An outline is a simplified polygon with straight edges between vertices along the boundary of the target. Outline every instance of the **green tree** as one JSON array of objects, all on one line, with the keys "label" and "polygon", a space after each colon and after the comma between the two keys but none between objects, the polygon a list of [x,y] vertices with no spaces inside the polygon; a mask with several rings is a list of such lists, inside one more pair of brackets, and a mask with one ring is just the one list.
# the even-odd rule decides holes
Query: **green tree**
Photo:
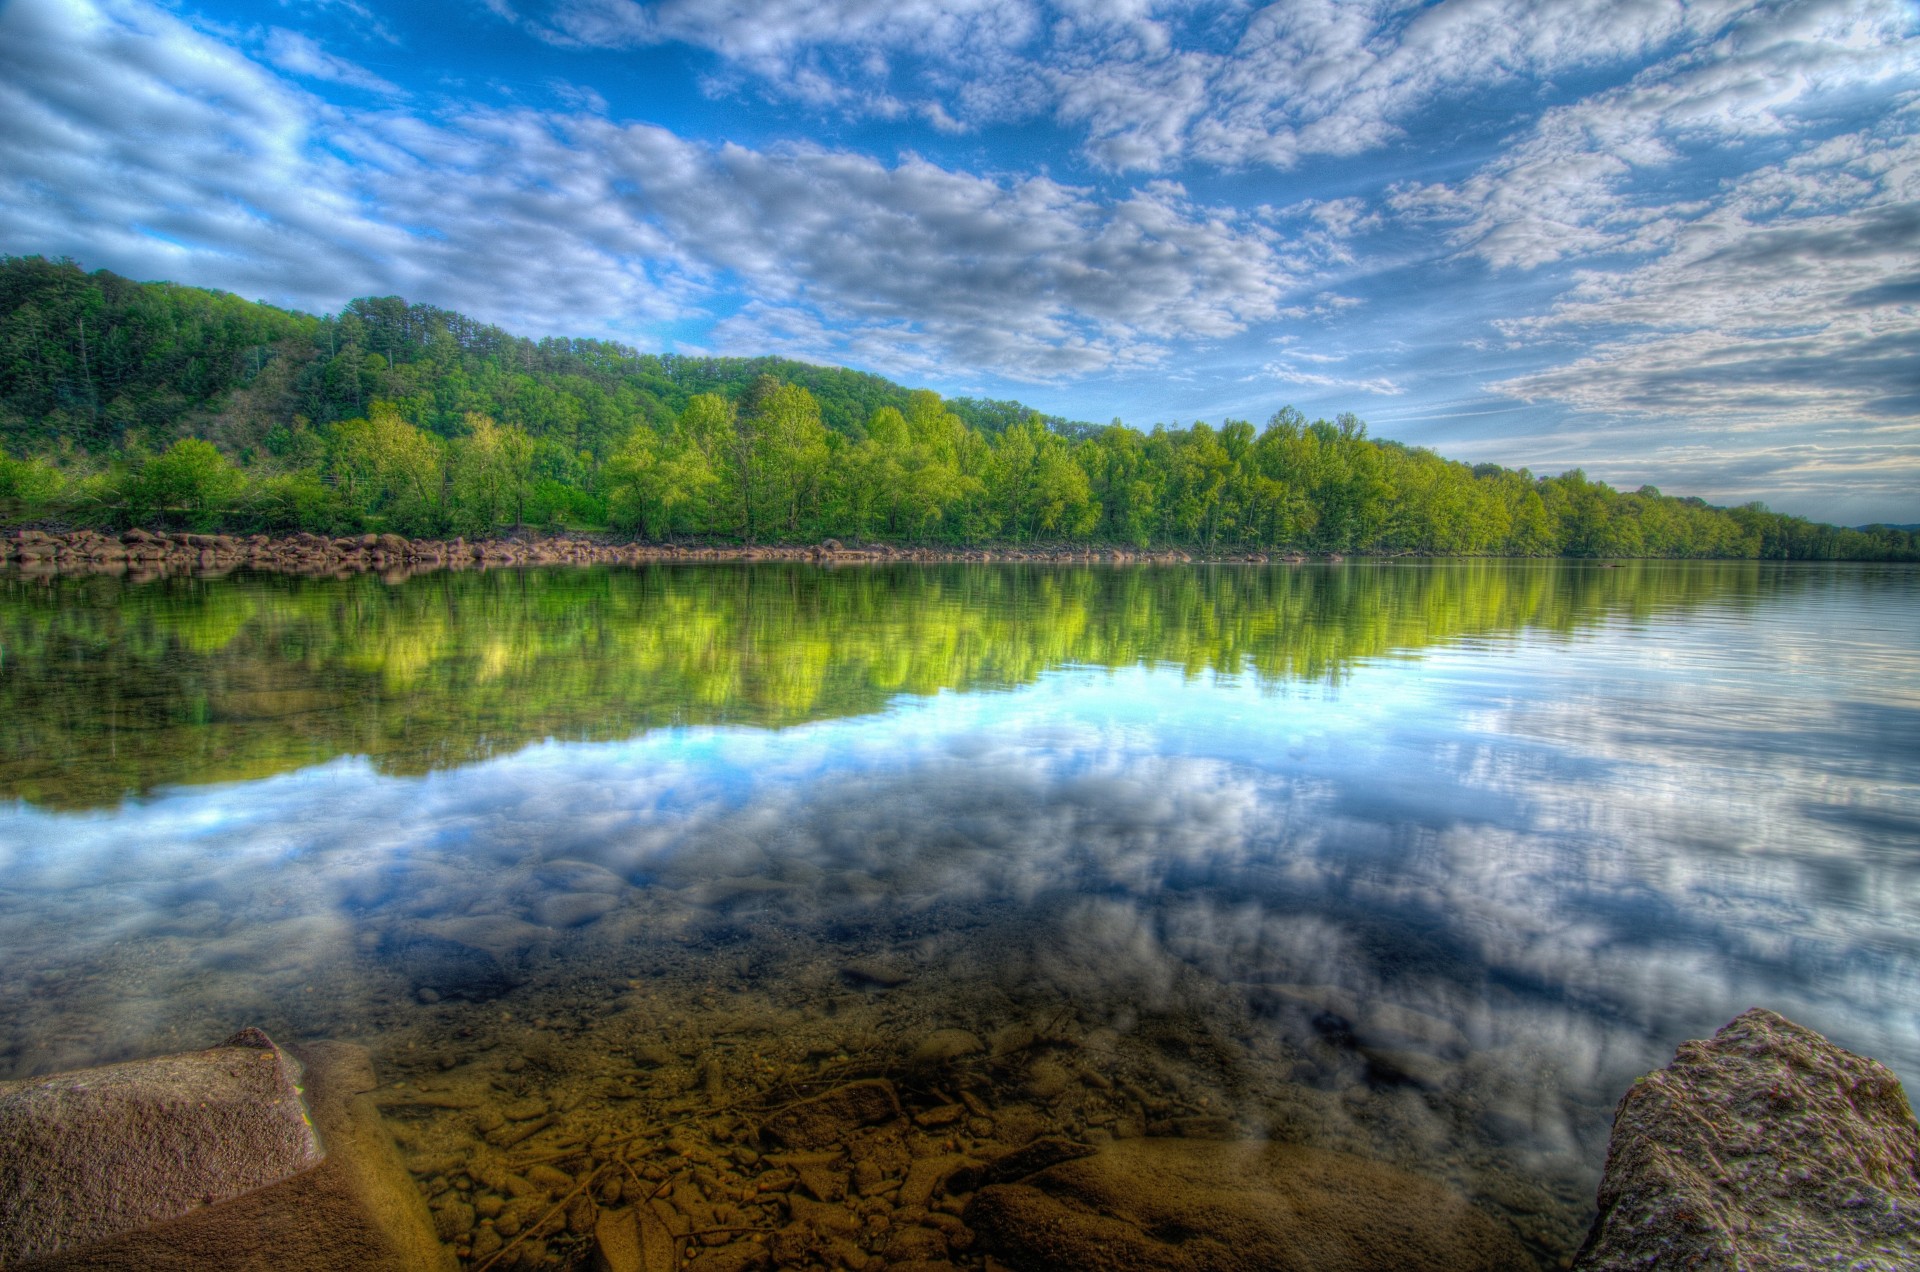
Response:
[{"label": "green tree", "polygon": [[147,460],[140,468],[135,484],[137,507],[167,517],[178,516],[196,526],[212,526],[235,503],[245,485],[245,477],[212,443],[187,437],[174,443],[168,450]]}]

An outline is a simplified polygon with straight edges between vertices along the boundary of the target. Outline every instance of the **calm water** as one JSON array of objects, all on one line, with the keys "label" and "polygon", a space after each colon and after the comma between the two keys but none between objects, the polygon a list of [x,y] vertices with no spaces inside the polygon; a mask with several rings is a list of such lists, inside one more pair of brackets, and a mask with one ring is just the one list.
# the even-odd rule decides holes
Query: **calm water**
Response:
[{"label": "calm water", "polygon": [[[1158,569],[729,567],[434,575],[408,580],[0,580],[0,1078],[208,1044],[249,1023],[281,1036],[358,1038],[408,1090],[491,1090],[617,1129],[621,1118],[731,1105],[810,1066],[898,1074],[933,1030],[967,1030],[988,1057],[935,1091],[971,1085],[999,1121],[1103,1139],[1184,1115],[1368,1155],[1467,1190],[1551,1263],[1583,1235],[1614,1102],[1631,1079],[1751,1005],[1767,1005],[1920,1079],[1920,573],[1895,568],[1688,564],[1475,563]],[[450,1096],[392,1112],[410,1149],[473,1154],[470,1106]]]}]

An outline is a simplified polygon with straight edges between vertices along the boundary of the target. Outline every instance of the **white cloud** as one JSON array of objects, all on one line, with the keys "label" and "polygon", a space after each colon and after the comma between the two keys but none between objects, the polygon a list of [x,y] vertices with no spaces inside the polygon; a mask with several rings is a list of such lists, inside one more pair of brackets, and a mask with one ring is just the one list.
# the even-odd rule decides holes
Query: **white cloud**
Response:
[{"label": "white cloud", "polygon": [[1352,389],[1372,394],[1395,397],[1407,391],[1387,377],[1346,378],[1305,370],[1293,365],[1289,358],[1318,363],[1339,362],[1341,357],[1306,354],[1289,353],[1281,359],[1268,362],[1263,369],[1268,376],[1280,382],[1311,387]]},{"label": "white cloud", "polygon": [[263,40],[263,52],[267,61],[279,69],[300,76],[396,97],[404,94],[397,86],[357,65],[328,52],[306,36],[281,28],[272,28]]},{"label": "white cloud", "polygon": [[[1487,386],[1513,399],[1569,407],[1617,423],[1600,434],[1562,437],[1551,450],[1604,472],[1632,465],[1670,488],[1780,500],[1802,508],[1862,503],[1865,492],[1910,499],[1914,448],[1920,447],[1920,304],[1920,115],[1908,90],[1920,79],[1920,46],[1911,37],[1911,15],[1886,5],[1838,1],[1781,6],[1730,27],[1720,39],[1644,69],[1630,83],[1548,111],[1504,152],[1459,183],[1403,187],[1390,200],[1403,226],[1440,228],[1458,258],[1560,282],[1559,294],[1533,313],[1495,320],[1512,357],[1551,355],[1554,361]],[[1857,103],[1877,93],[1886,105],[1863,119]]]},{"label": "white cloud", "polygon": [[1292,165],[1303,155],[1355,155],[1393,141],[1412,117],[1436,101],[1482,95],[1490,89],[1640,60],[1681,43],[1713,36],[1737,15],[1760,8],[1755,0],[1563,0],[1549,5],[1530,0],[1291,0],[1266,6],[1142,0],[1124,5],[1012,0],[789,0],[749,5],[733,0],[556,0],[528,25],[553,41],[612,48],[678,42],[710,50],[760,82],[767,93],[861,113],[883,113],[889,104],[908,98],[966,125],[1043,113],[1082,133],[1089,157],[1113,170],[1161,170],[1194,161],[1217,166]]},{"label": "white cloud", "polygon": [[1920,48],[1908,37],[1909,16],[1883,4],[1834,2],[1791,5],[1734,25],[1719,41],[1643,69],[1630,83],[1545,112],[1523,136],[1469,178],[1454,184],[1408,186],[1396,192],[1391,203],[1402,215],[1446,221],[1453,246],[1498,268],[1527,268],[1602,251],[1664,250],[1702,205],[1636,193],[1638,184],[1674,171],[1691,159],[1722,172],[1757,143],[1789,144],[1808,129],[1804,116],[1829,98],[1864,91],[1885,91],[1920,74]]},{"label": "white cloud", "polygon": [[[1172,341],[1226,337],[1275,313],[1291,280],[1271,229],[1231,211],[1200,205],[1166,182],[1111,196],[1041,178],[985,178],[909,157],[894,163],[809,145],[759,150],[691,142],[658,127],[617,123],[602,115],[461,108],[433,116],[399,110],[349,116],[170,15],[130,2],[97,7],[74,0],[19,0],[0,17],[0,101],[12,123],[0,145],[0,234],[14,250],[58,250],[145,276],[160,273],[327,309],[352,295],[392,291],[535,329],[575,331],[607,321],[629,330],[666,319],[699,319],[730,294],[750,302],[721,339],[771,333],[820,355],[849,351],[892,365],[970,365],[1021,378],[1052,379],[1161,360]],[[283,43],[281,53],[297,59],[311,50]]]},{"label": "white cloud", "polygon": [[1574,286],[1543,313],[1499,324],[1518,341],[1574,338],[1585,348],[1574,361],[1495,384],[1497,390],[1530,400],[1556,400],[1588,411],[1761,422],[1774,429],[1920,416],[1920,295],[1920,141],[1910,134],[1911,113],[1881,131],[1847,134],[1731,182],[1703,211],[1676,217],[1658,252],[1629,267],[1580,270]]}]

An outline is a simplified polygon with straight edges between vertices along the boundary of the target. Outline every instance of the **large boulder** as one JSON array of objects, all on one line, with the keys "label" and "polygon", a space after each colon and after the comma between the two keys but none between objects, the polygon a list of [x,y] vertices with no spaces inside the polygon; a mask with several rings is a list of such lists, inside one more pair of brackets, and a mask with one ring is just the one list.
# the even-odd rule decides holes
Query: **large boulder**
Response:
[{"label": "large boulder", "polygon": [[1055,1164],[1021,1182],[982,1187],[967,1210],[966,1221],[1001,1259],[1022,1272],[1067,1268],[1096,1272],[1508,1272],[1533,1265],[1516,1239],[1462,1197],[1430,1182],[1356,1156],[1293,1145],[1154,1138],[1117,1141],[1092,1155]]},{"label": "large boulder", "polygon": [[[215,1267],[235,1272],[453,1272],[455,1261],[436,1236],[429,1215],[367,1093],[379,1085],[363,1047],[321,1042],[291,1049],[304,1068],[304,1097],[291,1086],[298,1067],[253,1029],[220,1048],[5,1085],[0,1100],[23,1100],[0,1140],[0,1265],[15,1272],[183,1272]],[[59,1091],[74,1134],[56,1154],[20,1155],[18,1146],[32,1142],[34,1107],[52,1108],[34,1089]],[[113,1091],[112,1101],[90,1106],[88,1092]],[[102,1114],[109,1104],[126,1116],[117,1126]]]},{"label": "large boulder", "polygon": [[161,1222],[291,1177],[318,1164],[324,1154],[297,1090],[298,1067],[259,1030],[247,1030],[207,1050],[0,1084],[0,1266]]},{"label": "large boulder", "polygon": [[1881,1064],[1838,1048],[1816,1032],[1756,1008],[1738,1017],[1709,1040],[1683,1043],[1670,1066],[1637,1080],[1618,1105],[1599,1197],[1599,1214],[1574,1266],[1586,1272],[1662,1269],[1738,1272],[1825,1268],[1888,1272],[1920,1268],[1920,1131],[1897,1078]]}]

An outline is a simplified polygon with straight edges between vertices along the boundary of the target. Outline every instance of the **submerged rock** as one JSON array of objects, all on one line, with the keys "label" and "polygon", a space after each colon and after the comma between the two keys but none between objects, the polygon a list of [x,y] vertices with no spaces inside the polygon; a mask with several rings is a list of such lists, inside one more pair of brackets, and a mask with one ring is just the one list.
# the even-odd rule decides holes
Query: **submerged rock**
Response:
[{"label": "submerged rock", "polygon": [[985,1051],[984,1045],[973,1033],[955,1028],[942,1028],[934,1031],[921,1039],[909,1054],[907,1062],[909,1068],[916,1071],[937,1070],[958,1060]]},{"label": "submerged rock", "polygon": [[0,1084],[0,1267],[157,1223],[288,1178],[317,1164],[324,1154],[297,1091],[298,1067],[259,1030],[247,1029],[213,1049]]},{"label": "submerged rock", "polygon": [[1584,1272],[1677,1268],[1747,1272],[1828,1267],[1870,1272],[1920,1268],[1920,1131],[1897,1078],[1882,1065],[1839,1048],[1820,1035],[1767,1010],[1753,1009],[1736,1018],[1710,1040],[1682,1043],[1671,1065],[1636,1081],[1618,1106],[1599,1198],[1600,1213],[1574,1266]]},{"label": "submerged rock", "polygon": [[[324,1158],[286,1179],[195,1207],[171,1219],[19,1260],[0,1254],[0,1264],[24,1272],[194,1272],[208,1268],[244,1272],[454,1272],[454,1257],[438,1240],[435,1227],[367,1093],[379,1086],[365,1049],[341,1043],[313,1043],[294,1049],[305,1070],[305,1114],[326,1150]],[[156,1123],[128,1122],[119,1132],[127,1143],[146,1142]],[[116,1192],[126,1189],[127,1178],[102,1167],[103,1185]],[[32,1190],[43,1198],[54,1195],[45,1177],[37,1177]],[[17,1211],[8,1197],[0,1200],[0,1221]],[[180,1105],[173,1114],[189,1116],[201,1110]],[[0,1171],[13,1155],[0,1153]],[[101,1072],[64,1075],[70,1080]],[[249,1049],[232,1045],[214,1052]],[[264,1072],[270,1061],[255,1060]]]},{"label": "submerged rock", "polygon": [[883,1079],[869,1079],[853,1082],[799,1102],[771,1116],[761,1128],[765,1138],[794,1149],[815,1149],[840,1142],[851,1129],[898,1119],[903,1114],[893,1084]]},{"label": "submerged rock", "polygon": [[1426,1180],[1347,1154],[1286,1145],[1160,1139],[1119,1141],[1088,1157],[1056,1164],[1022,1182],[981,1188],[964,1217],[990,1250],[1020,1272],[1062,1268],[1101,1272],[1506,1272],[1532,1264],[1515,1239],[1460,1196]]}]

